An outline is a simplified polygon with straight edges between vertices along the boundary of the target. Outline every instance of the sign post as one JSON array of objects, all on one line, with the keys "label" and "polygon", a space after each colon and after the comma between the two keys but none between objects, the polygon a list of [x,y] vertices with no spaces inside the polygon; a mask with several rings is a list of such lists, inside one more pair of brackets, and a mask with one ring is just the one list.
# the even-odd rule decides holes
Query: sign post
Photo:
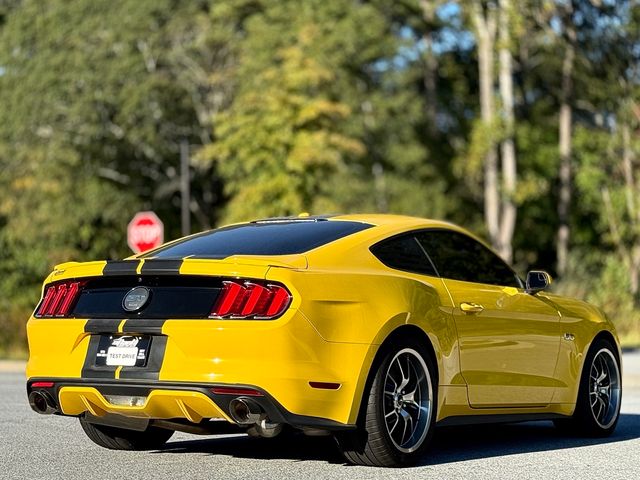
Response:
[{"label": "sign post", "polygon": [[151,211],[143,211],[135,214],[133,218],[129,223],[127,229],[127,241],[129,246],[135,254],[144,252],[160,246],[164,240],[164,227],[163,223],[155,213]]}]

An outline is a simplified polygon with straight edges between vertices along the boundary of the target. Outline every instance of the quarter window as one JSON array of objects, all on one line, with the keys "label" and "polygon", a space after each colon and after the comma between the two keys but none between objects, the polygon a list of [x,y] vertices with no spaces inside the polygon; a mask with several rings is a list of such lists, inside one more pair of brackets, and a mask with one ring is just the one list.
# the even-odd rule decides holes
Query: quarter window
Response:
[{"label": "quarter window", "polygon": [[505,262],[483,245],[466,235],[457,232],[446,230],[429,230],[416,233],[416,237],[435,265],[440,276],[445,278],[470,282],[521,288],[521,282],[515,273]]},{"label": "quarter window", "polygon": [[405,235],[385,240],[371,247],[370,250],[382,263],[391,268],[433,276],[436,276],[436,272],[421,246],[413,235]]}]

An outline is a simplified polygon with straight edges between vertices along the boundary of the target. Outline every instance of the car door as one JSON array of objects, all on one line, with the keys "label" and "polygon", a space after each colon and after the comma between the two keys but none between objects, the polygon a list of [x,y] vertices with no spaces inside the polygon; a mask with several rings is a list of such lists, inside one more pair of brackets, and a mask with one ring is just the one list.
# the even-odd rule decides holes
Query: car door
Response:
[{"label": "car door", "polygon": [[554,376],[560,343],[560,313],[541,296],[525,294],[520,280],[509,266],[481,243],[464,234],[449,230],[433,230],[419,232],[418,238],[432,260],[450,293],[454,304],[453,313],[458,334],[461,372],[468,385],[468,394],[470,405],[477,408],[539,406],[550,404],[557,383]]}]

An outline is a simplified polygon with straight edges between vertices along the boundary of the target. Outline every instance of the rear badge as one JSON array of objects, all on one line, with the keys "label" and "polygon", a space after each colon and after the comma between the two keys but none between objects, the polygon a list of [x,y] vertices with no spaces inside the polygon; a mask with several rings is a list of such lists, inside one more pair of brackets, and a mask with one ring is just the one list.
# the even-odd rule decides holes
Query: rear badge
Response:
[{"label": "rear badge", "polygon": [[150,297],[150,290],[145,287],[135,287],[128,292],[125,296],[122,302],[122,306],[124,310],[130,312],[134,312],[138,311],[144,307],[147,303]]}]

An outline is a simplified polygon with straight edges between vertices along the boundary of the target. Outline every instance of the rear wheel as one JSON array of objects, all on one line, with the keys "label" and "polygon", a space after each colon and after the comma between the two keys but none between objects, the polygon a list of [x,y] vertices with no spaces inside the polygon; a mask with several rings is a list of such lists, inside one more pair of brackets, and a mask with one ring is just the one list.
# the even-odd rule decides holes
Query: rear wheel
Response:
[{"label": "rear wheel", "polygon": [[554,422],[558,428],[568,433],[599,437],[609,436],[615,429],[619,417],[622,389],[619,362],[614,346],[608,341],[602,339],[594,342],[587,355],[583,369],[575,412],[571,418],[558,420]]},{"label": "rear wheel", "polygon": [[406,342],[401,346],[395,346],[388,349],[382,361],[377,368],[365,400],[358,431],[337,436],[338,443],[346,459],[351,463],[373,466],[395,466],[411,464],[416,461],[427,446],[432,434],[435,421],[437,382],[433,363],[423,347],[416,342]]},{"label": "rear wheel", "polygon": [[175,431],[153,427],[149,427],[143,431],[137,431],[108,426],[100,425],[88,422],[85,418],[81,417],[80,423],[85,433],[93,442],[102,447],[115,450],[152,450],[160,447],[166,443]]}]

